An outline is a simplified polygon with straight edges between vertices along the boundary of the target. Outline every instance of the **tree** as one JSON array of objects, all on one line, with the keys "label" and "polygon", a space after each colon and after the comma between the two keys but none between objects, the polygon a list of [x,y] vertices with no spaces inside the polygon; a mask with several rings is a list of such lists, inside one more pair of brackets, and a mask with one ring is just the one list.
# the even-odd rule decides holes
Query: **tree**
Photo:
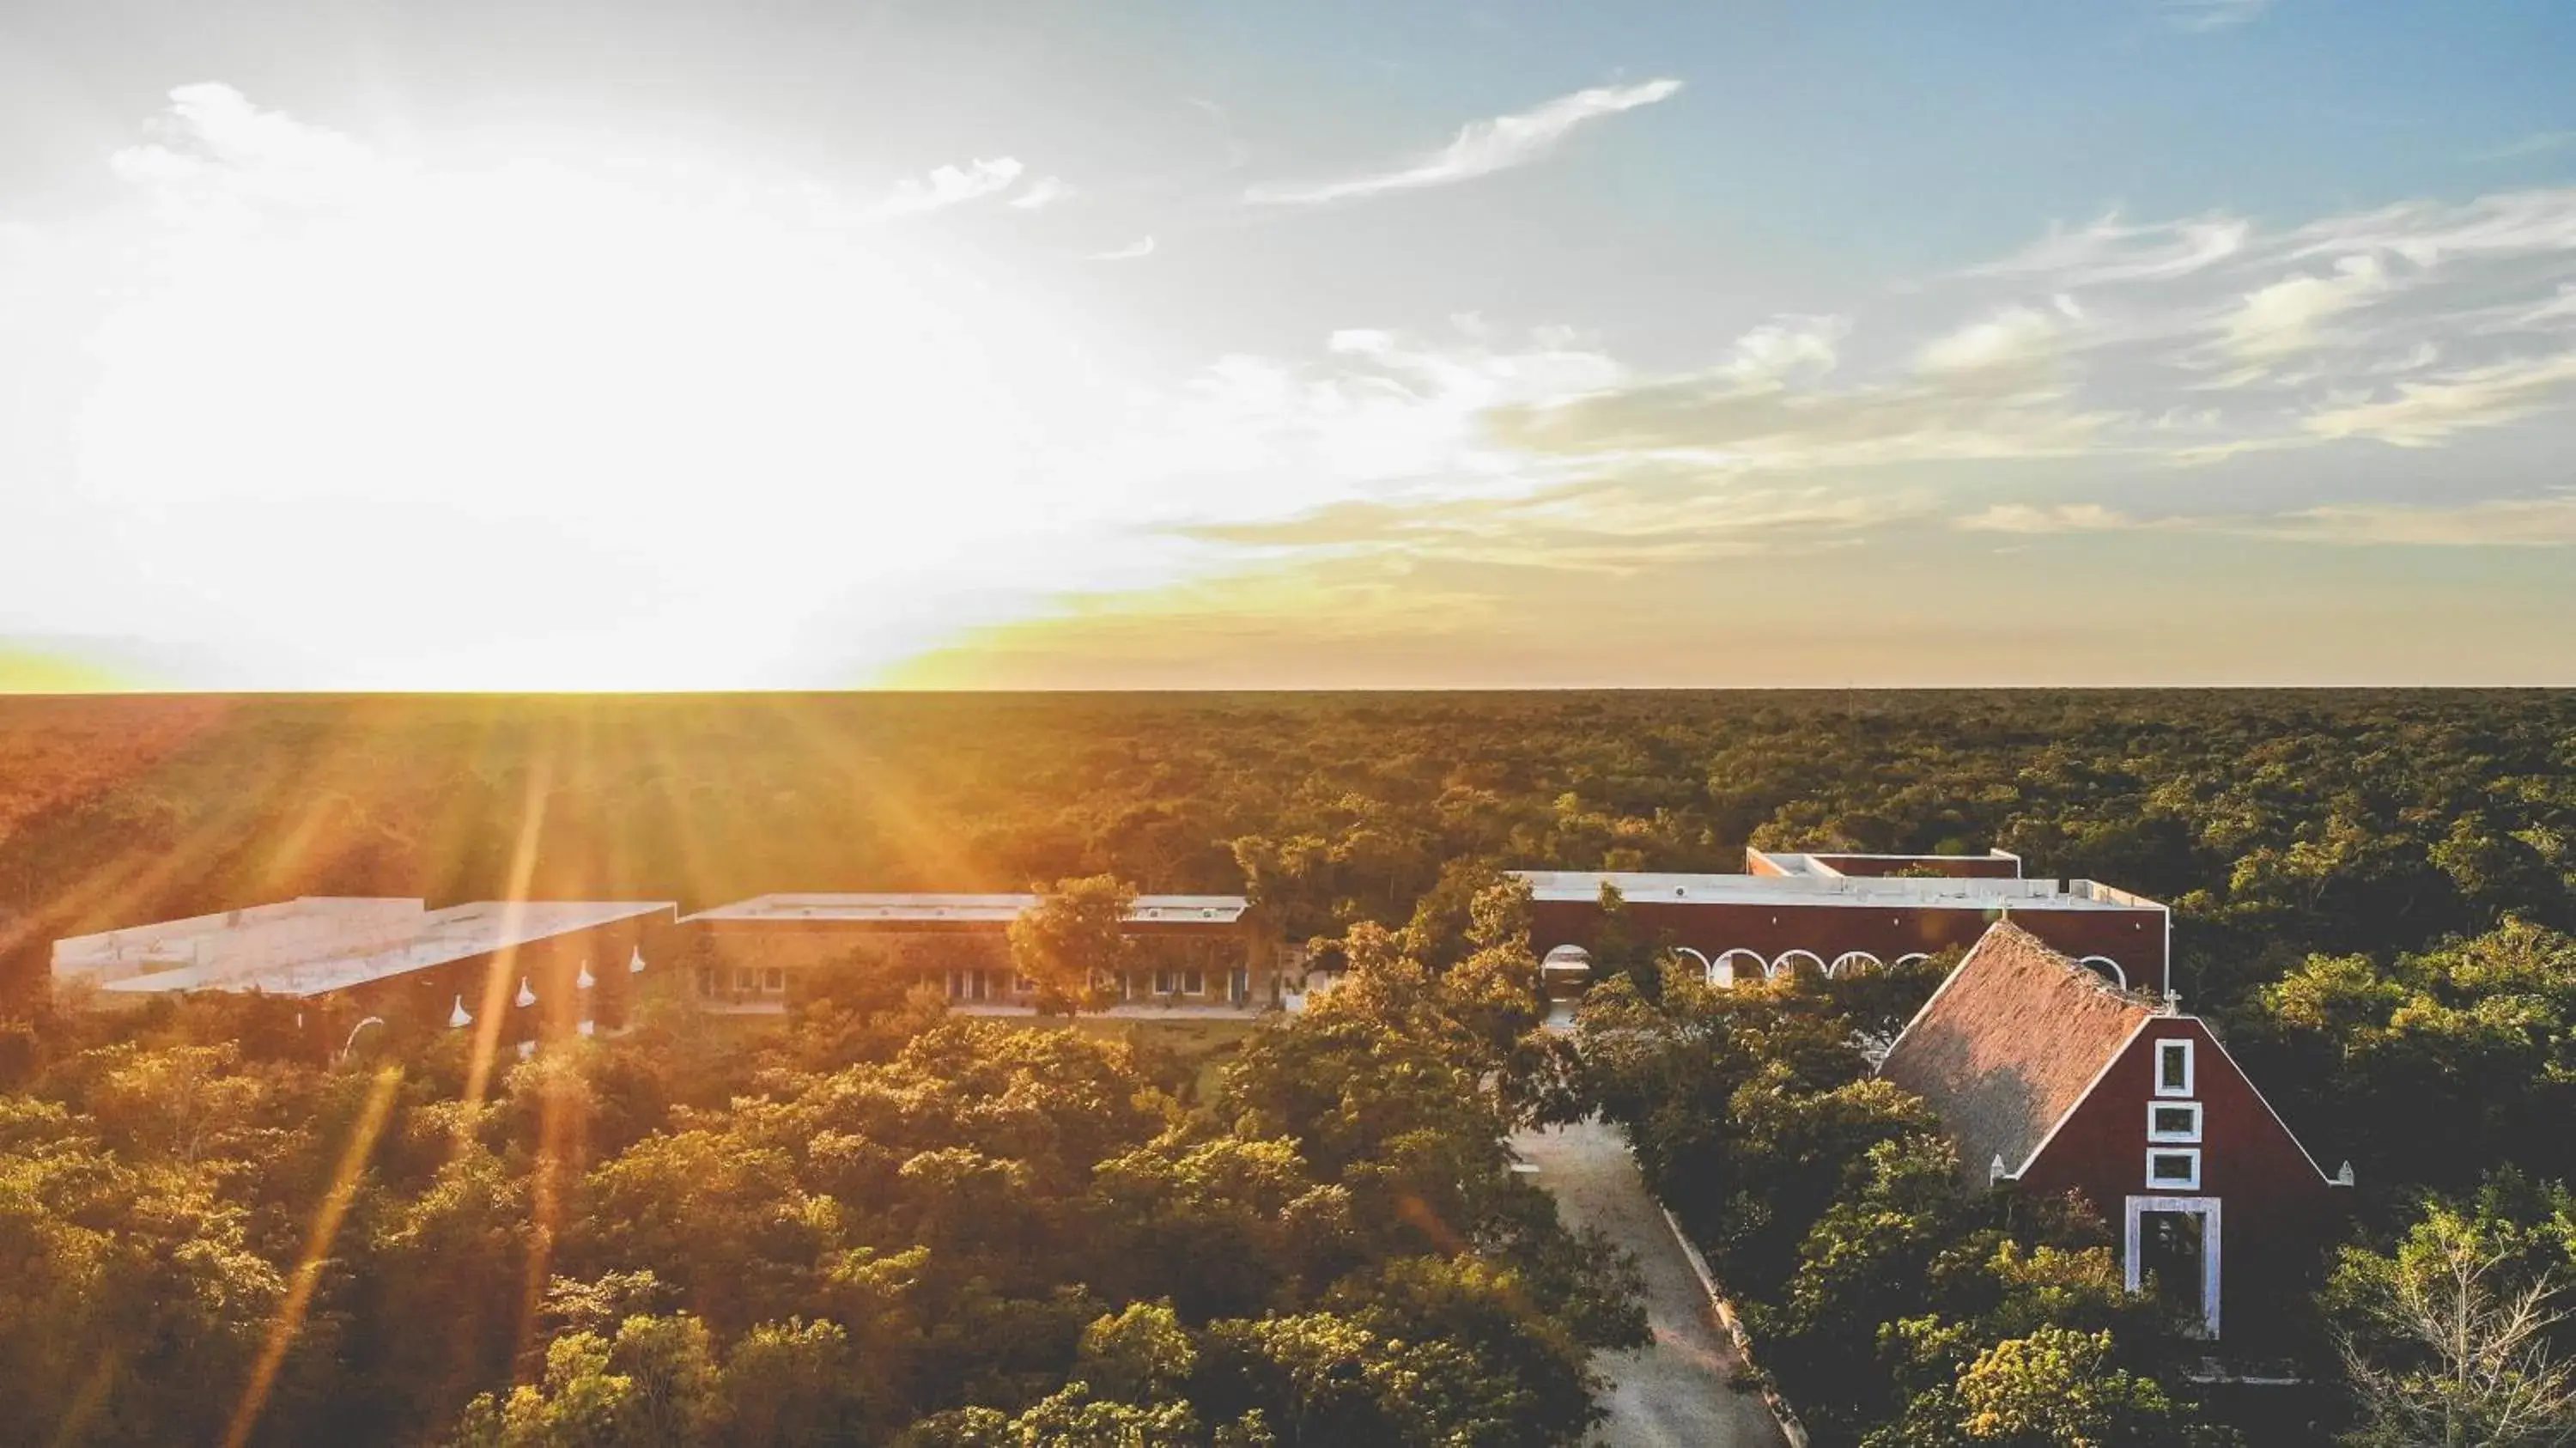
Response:
[{"label": "tree", "polygon": [[2234,1443],[2233,1435],[2200,1423],[2153,1381],[2113,1366],[2111,1333],[2083,1333],[2052,1327],[1996,1344],[1969,1363],[1954,1383],[1915,1397],[1897,1422],[1866,1437],[1865,1448],[1955,1448],[1964,1444],[2009,1448],[2177,1448]]},{"label": "tree", "polygon": [[2576,1258],[2576,1221],[2564,1188],[2542,1194],[2552,1216],[2534,1226],[2497,1209],[2510,1186],[2471,1206],[2432,1201],[2390,1254],[2348,1248],[2327,1294],[2346,1326],[2339,1340],[2360,1416],[2347,1440],[2358,1448],[2415,1448],[2419,1445],[2544,1448],[2576,1442],[2576,1358],[2569,1357],[2568,1267]]},{"label": "tree", "polygon": [[1111,875],[1063,879],[1010,925],[1008,938],[1013,967],[1038,984],[1038,1008],[1045,1013],[1072,1014],[1103,999],[1101,980],[1114,980],[1128,967],[1135,949],[1126,925],[1136,897],[1134,889]]}]

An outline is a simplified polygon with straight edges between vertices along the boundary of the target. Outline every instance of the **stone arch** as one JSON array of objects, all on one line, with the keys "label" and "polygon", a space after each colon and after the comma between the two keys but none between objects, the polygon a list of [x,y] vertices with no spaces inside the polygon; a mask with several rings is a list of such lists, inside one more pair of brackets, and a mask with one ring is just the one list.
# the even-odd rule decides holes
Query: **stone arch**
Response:
[{"label": "stone arch", "polygon": [[2099,974],[2105,975],[2119,988],[2125,991],[2128,987],[2125,972],[2116,961],[2104,956],[2094,955],[2081,958],[2078,964]]},{"label": "stone arch", "polygon": [[1714,965],[1708,956],[1692,947],[1684,946],[1671,946],[1671,950],[1675,957],[1692,961],[1699,965],[1704,975],[1714,971]]},{"label": "stone arch", "polygon": [[1748,968],[1752,978],[1767,976],[1770,964],[1757,952],[1742,948],[1723,950],[1709,966],[1709,978],[1712,985],[1722,988],[1731,988],[1738,980],[1747,978]]},{"label": "stone arch", "polygon": [[1895,967],[1901,968],[1911,964],[1928,962],[1932,957],[1926,952],[1910,952],[1899,955],[1893,963]]},{"label": "stone arch", "polygon": [[1787,974],[1802,963],[1820,976],[1826,973],[1826,962],[1813,952],[1800,948],[1794,948],[1782,953],[1771,962],[1768,973],[1775,977]]},{"label": "stone arch", "polygon": [[1850,972],[1864,968],[1875,969],[1885,969],[1885,962],[1873,953],[1860,950],[1849,950],[1835,957],[1825,968],[1826,978],[1839,978]]}]

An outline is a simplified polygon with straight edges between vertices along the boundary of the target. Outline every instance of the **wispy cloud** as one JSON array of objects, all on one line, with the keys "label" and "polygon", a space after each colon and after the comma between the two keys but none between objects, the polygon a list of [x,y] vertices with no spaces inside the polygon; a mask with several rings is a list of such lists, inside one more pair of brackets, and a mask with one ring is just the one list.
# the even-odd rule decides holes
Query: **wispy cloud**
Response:
[{"label": "wispy cloud", "polygon": [[930,213],[993,195],[1011,188],[1024,171],[1023,163],[1012,157],[973,160],[963,167],[941,165],[921,177],[908,177],[896,183],[878,209],[880,214],[892,218]]},{"label": "wispy cloud", "polygon": [[2400,383],[2391,397],[2332,404],[2305,417],[2303,430],[2319,439],[2369,438],[2401,447],[2427,447],[2445,442],[2463,432],[2515,422],[2562,402],[2576,390],[2576,352],[2511,360],[2457,371],[2434,378]]},{"label": "wispy cloud", "polygon": [[2162,0],[2161,9],[2169,23],[2182,30],[2193,32],[2207,32],[2231,28],[2251,22],[2269,8],[2270,0]]},{"label": "wispy cloud", "polygon": [[1033,182],[1006,204],[1015,209],[1036,211],[1072,198],[1076,193],[1072,186],[1055,176],[1045,176]]},{"label": "wispy cloud", "polygon": [[1468,123],[1450,144],[1429,156],[1356,176],[1321,182],[1267,184],[1248,189],[1244,199],[1257,204],[1314,205],[1458,183],[1531,162],[1547,154],[1574,130],[1588,122],[1660,102],[1682,90],[1679,79],[1661,78],[1632,85],[1595,87],[1560,97],[1528,111]]},{"label": "wispy cloud", "polygon": [[2483,161],[2499,161],[2552,153],[2576,145],[2576,130],[2556,130],[2535,133],[2503,146],[2477,154],[2473,159]]},{"label": "wispy cloud", "polygon": [[2317,341],[2320,325],[2359,306],[2390,285],[2387,271],[2377,258],[2366,254],[2344,258],[2330,276],[2301,275],[2274,282],[2248,293],[2224,323],[2224,344],[2240,361],[2267,363],[2309,347]]},{"label": "wispy cloud", "polygon": [[2487,499],[2458,504],[2411,505],[2382,503],[2325,505],[2274,511],[2142,518],[2099,503],[1998,504],[1950,520],[1954,530],[2025,536],[2123,532],[2197,533],[2320,545],[2416,547],[2576,547],[2576,493],[2563,492],[2531,497]]},{"label": "wispy cloud", "polygon": [[1116,262],[1140,259],[1154,254],[1157,248],[1156,238],[1148,234],[1129,244],[1116,248],[1086,255],[1084,260],[1098,262]]},{"label": "wispy cloud", "polygon": [[1958,374],[2026,366],[2045,359],[2053,352],[2064,319],[2074,311],[2072,302],[2061,302],[2058,315],[2023,305],[2009,305],[1988,318],[1969,324],[1926,345],[1918,355],[1917,366],[1922,372]]},{"label": "wispy cloud", "polygon": [[2049,505],[1995,504],[1977,513],[1954,518],[1952,526],[1963,531],[2032,535],[2125,530],[2139,526],[2138,519],[2100,504],[2083,503]]},{"label": "wispy cloud", "polygon": [[2053,225],[2044,238],[2012,256],[1968,269],[1963,275],[1994,277],[2046,277],[2060,287],[2176,279],[2222,262],[2242,251],[2252,227],[2245,220],[2221,215],[2152,224],[2125,225],[2115,212],[2076,230]]}]

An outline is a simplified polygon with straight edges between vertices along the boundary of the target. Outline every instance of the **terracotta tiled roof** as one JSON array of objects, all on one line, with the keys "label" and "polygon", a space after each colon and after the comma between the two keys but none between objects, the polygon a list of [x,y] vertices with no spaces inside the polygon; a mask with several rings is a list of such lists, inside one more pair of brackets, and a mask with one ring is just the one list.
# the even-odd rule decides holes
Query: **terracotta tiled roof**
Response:
[{"label": "terracotta tiled roof", "polygon": [[1909,1024],[1880,1067],[1880,1076],[1926,1099],[1959,1146],[1963,1179],[1976,1188],[1986,1186],[1994,1158],[2016,1172],[2157,1007],[2142,998],[2125,993],[2008,921],[1990,926],[1951,977]]}]

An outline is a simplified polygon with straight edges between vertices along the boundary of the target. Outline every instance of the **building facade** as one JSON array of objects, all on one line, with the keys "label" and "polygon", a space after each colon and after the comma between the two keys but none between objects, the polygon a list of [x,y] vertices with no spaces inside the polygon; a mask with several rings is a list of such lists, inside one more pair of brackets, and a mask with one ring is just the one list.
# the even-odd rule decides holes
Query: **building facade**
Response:
[{"label": "building facade", "polygon": [[[1010,924],[1040,900],[1035,894],[836,893],[767,895],[687,915],[681,920],[692,993],[704,1008],[727,1012],[778,1013],[801,978],[828,967],[851,966],[884,973],[910,986],[930,986],[959,1010],[996,1015],[1033,1012],[1037,984],[1012,968],[1008,939]],[[1136,955],[1130,968],[1100,983],[1113,1000],[1111,1014],[1186,1012],[1247,1015],[1286,1005],[1302,981],[1302,952],[1284,943],[1242,896],[1149,895],[1136,898],[1125,922]]]},{"label": "building facade", "polygon": [[2152,1292],[2197,1334],[2256,1354],[2289,1338],[2291,1305],[2303,1301],[2347,1207],[2350,1167],[2329,1177],[2246,1076],[2209,1026],[2165,1001],[2120,991],[2016,923],[1992,927],[1898,1037],[1879,1075],[1927,1101],[1959,1147],[1963,1190],[2008,1190],[2033,1199],[2082,1198],[2111,1228],[2130,1289]]},{"label": "building facade", "polygon": [[504,1045],[526,1046],[545,1036],[589,1033],[622,1026],[649,961],[674,928],[675,902],[561,901],[483,901],[430,910],[421,899],[305,896],[295,900],[57,940],[51,968],[57,992],[98,1007],[132,1006],[155,997],[208,991],[332,1004],[314,1020],[378,1020],[396,1027],[464,1029],[478,1025]]},{"label": "building facade", "polygon": [[2020,926],[2120,987],[2160,995],[2170,986],[2170,910],[2163,904],[2086,879],[2024,879],[2019,858],[1998,852],[1982,856],[1910,856],[1788,853],[1748,849],[1744,874],[1518,871],[1532,885],[1533,948],[1543,956],[1561,946],[1593,947],[1602,928],[1601,893],[1605,884],[1619,891],[1639,936],[1661,941],[1719,985],[1800,968],[1831,975],[1967,948],[1999,921]]}]

